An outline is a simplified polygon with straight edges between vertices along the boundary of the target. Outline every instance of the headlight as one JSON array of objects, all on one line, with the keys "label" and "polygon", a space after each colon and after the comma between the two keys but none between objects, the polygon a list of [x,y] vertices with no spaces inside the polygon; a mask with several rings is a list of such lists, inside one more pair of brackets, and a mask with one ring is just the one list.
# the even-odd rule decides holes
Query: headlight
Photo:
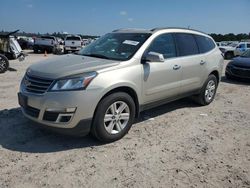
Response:
[{"label": "headlight", "polygon": [[55,81],[50,90],[51,91],[57,91],[74,90],[78,90],[85,89],[94,78],[96,77],[97,73],[95,72],[90,72],[92,73],[88,73],[81,76],[77,76],[66,78],[65,78]]}]

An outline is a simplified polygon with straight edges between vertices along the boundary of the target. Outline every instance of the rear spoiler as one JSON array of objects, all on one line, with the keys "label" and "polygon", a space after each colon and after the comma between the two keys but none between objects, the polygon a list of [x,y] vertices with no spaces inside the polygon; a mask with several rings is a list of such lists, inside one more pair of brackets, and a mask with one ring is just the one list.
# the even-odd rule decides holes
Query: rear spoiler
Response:
[{"label": "rear spoiler", "polygon": [[18,32],[20,30],[17,30],[6,34],[0,35],[0,37],[3,37],[8,38],[9,36],[14,34]]}]

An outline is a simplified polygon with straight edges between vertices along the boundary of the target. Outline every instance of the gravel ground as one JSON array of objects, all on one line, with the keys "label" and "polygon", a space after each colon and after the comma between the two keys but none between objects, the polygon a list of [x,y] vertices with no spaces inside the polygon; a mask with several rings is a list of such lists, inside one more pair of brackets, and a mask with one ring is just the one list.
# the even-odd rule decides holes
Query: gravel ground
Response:
[{"label": "gravel ground", "polygon": [[0,187],[23,187],[27,188],[34,187],[139,187],[250,187],[250,85],[246,83],[228,81],[223,77],[214,102],[210,106],[201,107],[195,104],[189,99],[184,99],[144,112],[124,138],[117,142],[104,145],[91,137],[78,138],[62,136],[39,129],[28,122],[22,115],[16,97],[20,81],[27,67],[31,64],[40,60],[53,57],[53,54],[45,57],[41,54],[30,54],[24,62],[11,61],[11,70],[0,76]]}]

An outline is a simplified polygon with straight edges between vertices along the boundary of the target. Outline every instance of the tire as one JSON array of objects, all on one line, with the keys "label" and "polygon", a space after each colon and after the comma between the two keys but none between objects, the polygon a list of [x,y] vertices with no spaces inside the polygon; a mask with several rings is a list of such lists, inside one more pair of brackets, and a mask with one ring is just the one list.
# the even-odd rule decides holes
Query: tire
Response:
[{"label": "tire", "polygon": [[68,54],[68,52],[65,48],[64,50],[64,54]]},{"label": "tire", "polygon": [[6,56],[0,54],[0,73],[3,73],[7,71],[9,67],[9,62],[7,58],[8,57],[4,57]]},{"label": "tire", "polygon": [[208,76],[208,78],[202,88],[200,94],[194,97],[196,103],[197,103],[203,106],[208,105],[213,101],[216,94],[216,90],[217,90],[218,83],[217,79],[215,75],[212,74]]},{"label": "tire", "polygon": [[225,59],[228,60],[232,59],[234,56],[232,52],[226,52],[225,55]]},{"label": "tire", "polygon": [[37,48],[33,48],[34,53],[38,53],[38,49]]},{"label": "tire", "polygon": [[229,80],[235,79],[232,77],[234,76],[232,76],[227,73],[225,73],[226,78]]},{"label": "tire", "polygon": [[[97,107],[93,121],[93,123],[91,128],[91,132],[94,137],[103,142],[112,142],[120,139],[125,135],[127,134],[131,127],[135,117],[135,104],[131,96],[126,93],[121,92],[117,92],[109,95],[100,101]],[[115,114],[113,108],[114,110],[114,106],[117,110],[116,112],[119,112],[119,111],[120,106],[123,110],[121,110],[120,113]],[[104,120],[105,118],[106,116],[106,121]]]}]

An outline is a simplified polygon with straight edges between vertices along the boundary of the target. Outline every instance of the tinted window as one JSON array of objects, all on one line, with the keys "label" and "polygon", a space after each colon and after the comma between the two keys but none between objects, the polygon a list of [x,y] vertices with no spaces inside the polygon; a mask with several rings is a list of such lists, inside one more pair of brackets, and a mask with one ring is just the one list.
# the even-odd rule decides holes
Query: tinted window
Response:
[{"label": "tinted window", "polygon": [[245,44],[241,44],[237,47],[240,48],[245,48]]},{"label": "tinted window", "polygon": [[176,57],[176,50],[174,40],[172,34],[165,34],[158,36],[150,45],[147,51],[150,52],[150,51],[159,53],[163,54],[164,58],[167,58]]},{"label": "tinted window", "polygon": [[197,45],[195,40],[193,36],[194,35],[182,33],[176,33],[175,36],[176,36],[176,40],[179,52],[178,56],[184,56],[197,54],[199,53]]},{"label": "tinted window", "polygon": [[250,48],[250,44],[247,44],[247,48]]},{"label": "tinted window", "polygon": [[196,35],[194,35],[197,43],[198,45],[198,46],[200,53],[205,53],[213,49],[215,46],[214,42],[209,38],[204,36]]}]

